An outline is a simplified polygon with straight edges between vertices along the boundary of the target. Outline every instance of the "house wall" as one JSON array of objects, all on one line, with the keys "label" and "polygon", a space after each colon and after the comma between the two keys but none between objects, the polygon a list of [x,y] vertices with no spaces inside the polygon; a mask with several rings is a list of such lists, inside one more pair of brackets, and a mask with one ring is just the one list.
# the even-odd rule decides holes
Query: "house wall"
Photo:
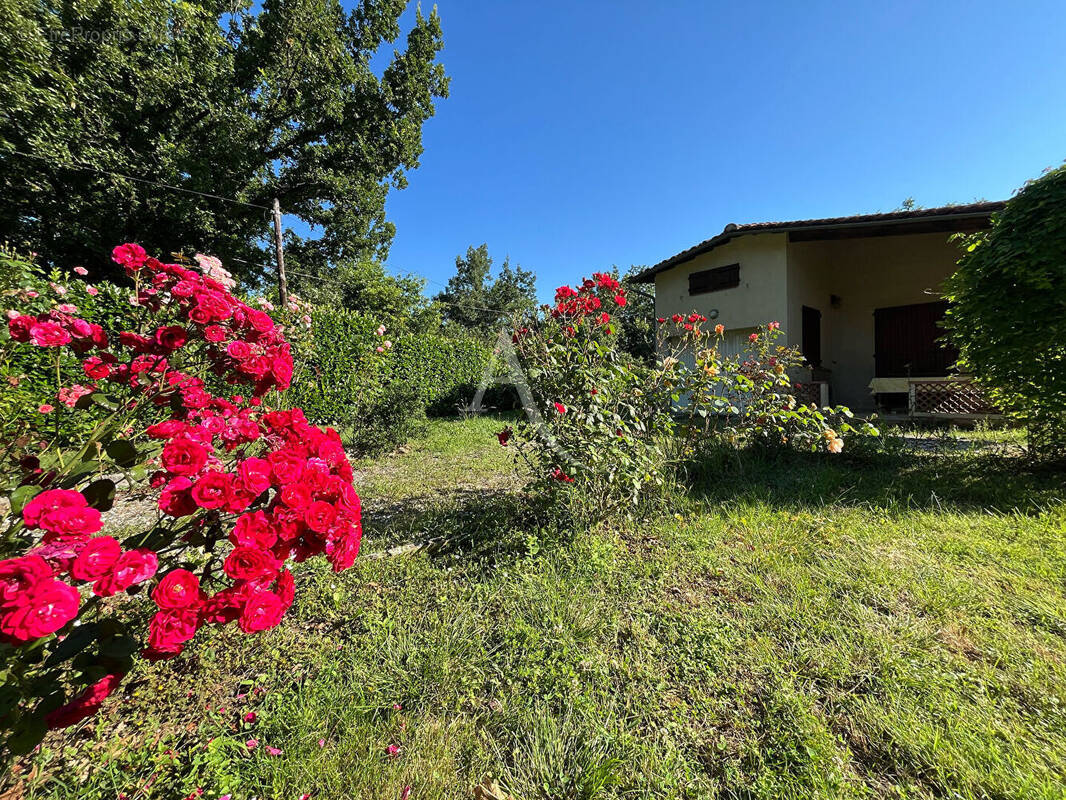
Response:
[{"label": "house wall", "polygon": [[[821,311],[823,366],[831,370],[832,402],[845,404],[854,409],[870,409],[875,403],[867,385],[874,376],[874,310],[878,308],[935,301],[940,298],[937,288],[954,270],[959,251],[943,232],[829,241],[789,243],[787,247],[787,314],[786,333],[791,344],[800,345],[802,305],[808,305]],[[840,308],[831,308],[830,294],[840,297]]]},{"label": "house wall", "polygon": [[[710,317],[712,308],[719,312],[712,324],[723,324],[727,329],[750,328],[776,320],[784,326],[788,295],[787,272],[788,262],[787,235],[778,233],[742,236],[707,253],[656,276],[656,316],[669,317],[676,313],[686,314],[695,311]],[[690,296],[688,278],[692,272],[740,263],[740,285],[734,288]]]}]

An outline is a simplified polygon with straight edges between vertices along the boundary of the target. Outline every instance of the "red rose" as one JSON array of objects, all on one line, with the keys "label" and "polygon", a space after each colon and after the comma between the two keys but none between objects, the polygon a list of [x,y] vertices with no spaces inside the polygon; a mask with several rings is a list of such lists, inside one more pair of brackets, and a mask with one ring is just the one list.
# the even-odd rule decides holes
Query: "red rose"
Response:
[{"label": "red rose", "polygon": [[234,359],[241,360],[247,359],[252,353],[250,346],[245,342],[240,340],[236,340],[228,343],[226,350],[227,354]]},{"label": "red rose", "polygon": [[353,565],[359,551],[361,539],[361,526],[357,526],[338,540],[327,543],[327,555],[335,573],[349,568]]},{"label": "red rose", "polygon": [[235,545],[263,549],[267,549],[273,546],[278,538],[263,510],[245,514],[238,518],[237,522],[229,538]]},{"label": "red rose", "polygon": [[250,580],[271,575],[277,571],[277,562],[269,552],[258,548],[247,546],[238,546],[229,554],[223,565],[223,571],[230,577],[236,580]]},{"label": "red rose", "polygon": [[555,401],[554,406],[557,412],[562,415],[567,413],[567,407],[563,404]]},{"label": "red rose", "polygon": [[65,728],[75,724],[97,712],[105,699],[110,695],[123,679],[125,673],[116,673],[107,675],[87,688],[72,701],[46,715],[45,722],[49,730]]},{"label": "red rose", "polygon": [[304,510],[304,518],[308,528],[318,533],[326,533],[329,529],[337,515],[337,510],[335,506],[330,503],[323,501],[314,501]]},{"label": "red rose", "polygon": [[305,532],[305,526],[302,515],[298,510],[292,509],[279,505],[274,508],[271,513],[272,524],[281,540],[290,541],[298,538]]},{"label": "red rose", "polygon": [[13,558],[0,561],[0,603],[6,604],[15,601],[20,596],[31,589],[38,583],[53,576],[53,570],[45,560],[38,555],[28,555],[21,557]]},{"label": "red rose", "polygon": [[155,342],[161,348],[169,352],[174,351],[183,347],[187,340],[188,336],[186,329],[180,326],[173,325],[158,328],[154,335]]},{"label": "red rose", "polygon": [[510,438],[511,438],[513,432],[511,427],[507,426],[506,428],[496,434],[499,441],[500,445],[506,447]]},{"label": "red rose", "polygon": [[145,250],[139,245],[132,243],[128,243],[114,247],[112,254],[112,260],[126,268],[127,272],[132,270],[135,271],[145,264],[147,257]]},{"label": "red rose", "polygon": [[84,361],[82,365],[83,370],[87,377],[95,381],[103,380],[111,374],[111,368],[110,363],[99,356],[92,356]]},{"label": "red rose", "polygon": [[291,508],[298,509],[305,509],[311,502],[311,490],[306,484],[300,483],[293,483],[283,488],[280,494],[282,502]]},{"label": "red rose", "polygon": [[234,588],[228,588],[217,593],[206,600],[201,607],[201,616],[203,621],[214,624],[228,624],[239,617],[244,604],[244,599],[240,591]]},{"label": "red rose", "polygon": [[199,623],[199,616],[196,610],[184,608],[169,610],[159,610],[150,621],[147,641],[149,653],[157,658],[171,657],[181,652],[185,643],[194,637]]},{"label": "red rose", "polygon": [[197,474],[205,465],[207,461],[208,451],[204,446],[188,438],[181,437],[173,439],[165,446],[161,455],[161,463],[171,474],[188,476]]},{"label": "red rose", "polygon": [[287,569],[283,569],[279,574],[276,584],[276,593],[287,610],[292,605],[295,595],[295,587],[293,575]]},{"label": "red rose", "polygon": [[208,342],[217,343],[224,341],[227,337],[227,329],[219,325],[209,325],[204,330],[204,337]]},{"label": "red rose", "polygon": [[247,601],[240,615],[238,623],[241,630],[246,633],[254,633],[274,627],[281,621],[286,610],[285,604],[275,593],[268,591],[260,591],[252,595]]},{"label": "red rose", "polygon": [[71,335],[58,323],[48,321],[34,323],[30,330],[30,338],[34,344],[40,347],[57,347],[71,342]]},{"label": "red rose", "polygon": [[172,419],[151,425],[146,428],[146,432],[151,438],[162,439],[170,439],[186,431],[188,426],[185,422],[176,419]]},{"label": "red rose", "polygon": [[35,555],[44,559],[55,573],[61,573],[69,570],[84,544],[66,541],[55,541],[43,544],[32,549],[27,555]]},{"label": "red rose", "polygon": [[100,536],[92,539],[84,545],[72,564],[70,570],[71,576],[77,580],[90,581],[95,581],[110,573],[122,552],[120,543],[112,536]]},{"label": "red rose", "polygon": [[289,387],[293,372],[293,362],[291,356],[282,356],[271,359],[270,366],[270,370],[280,390],[284,391]]},{"label": "red rose", "polygon": [[46,514],[63,509],[74,509],[85,508],[87,504],[86,498],[77,491],[60,489],[51,489],[38,494],[30,500],[23,509],[22,514],[26,527],[32,529],[40,527],[42,519]]},{"label": "red rose", "polygon": [[52,579],[38,582],[28,591],[19,595],[13,604],[6,606],[0,619],[0,633],[15,643],[23,643],[43,637],[60,629],[77,615],[80,599],[78,591],[73,587],[59,580]]},{"label": "red rose", "polygon": [[196,481],[192,489],[192,497],[199,506],[206,509],[216,509],[221,508],[229,502],[234,489],[234,476],[228,473],[218,472],[207,472]]},{"label": "red rose", "polygon": [[119,340],[120,344],[138,353],[144,353],[148,351],[150,344],[149,340],[142,335],[127,331],[119,332]]},{"label": "red rose", "polygon": [[275,451],[268,456],[275,478],[280,485],[285,485],[298,481],[303,469],[303,460],[290,453],[283,451]]},{"label": "red rose", "polygon": [[146,548],[125,551],[117,560],[109,573],[97,580],[93,587],[93,593],[99,596],[111,596],[149,578],[154,575],[158,567],[158,558],[156,553]]},{"label": "red rose", "polygon": [[262,333],[268,332],[274,329],[274,323],[272,319],[266,312],[256,309],[248,308],[247,313],[249,321],[254,329]]},{"label": "red rose", "polygon": [[180,476],[170,480],[161,493],[158,502],[159,508],[169,515],[176,517],[188,516],[194,513],[197,507],[197,502],[193,499],[191,490],[193,483],[188,477]]},{"label": "red rose", "polygon": [[38,322],[34,317],[26,315],[21,315],[9,320],[9,334],[12,339],[19,342],[28,342],[30,339],[30,334],[31,328]]},{"label": "red rose", "polygon": [[238,467],[238,475],[241,483],[246,490],[257,496],[271,487],[271,463],[264,458],[246,458]]},{"label": "red rose", "polygon": [[198,606],[201,601],[201,597],[198,578],[188,570],[176,568],[163,577],[152,592],[152,599],[160,609],[169,609],[190,608]]},{"label": "red rose", "polygon": [[40,518],[39,526],[47,532],[44,538],[45,542],[66,540],[75,541],[83,540],[101,529],[103,525],[100,512],[87,506],[78,508],[67,507],[49,510],[43,513]]}]

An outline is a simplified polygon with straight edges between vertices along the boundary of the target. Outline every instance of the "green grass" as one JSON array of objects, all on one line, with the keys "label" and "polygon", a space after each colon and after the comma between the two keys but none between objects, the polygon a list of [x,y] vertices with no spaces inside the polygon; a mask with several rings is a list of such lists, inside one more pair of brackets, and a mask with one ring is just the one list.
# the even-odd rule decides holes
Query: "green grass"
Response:
[{"label": "green grass", "polygon": [[[431,423],[425,435],[400,454],[356,465],[366,508],[366,555],[406,542],[432,540],[431,547],[403,556],[364,559],[341,576],[309,563],[297,574],[297,604],[282,627],[252,639],[228,629],[201,638],[178,662],[137,668],[121,697],[80,730],[50,738],[41,753],[11,778],[28,798],[182,797],[201,786],[207,798],[400,798],[469,798],[487,775],[515,798],[1060,798],[1066,796],[1066,508],[1061,504],[1062,476],[1026,472],[1013,458],[967,451],[823,458],[725,458],[706,467],[670,513],[621,530],[585,531],[565,542],[523,522],[519,477],[492,434],[502,423],[485,419]],[[249,708],[259,715],[254,726],[239,722]]]}]

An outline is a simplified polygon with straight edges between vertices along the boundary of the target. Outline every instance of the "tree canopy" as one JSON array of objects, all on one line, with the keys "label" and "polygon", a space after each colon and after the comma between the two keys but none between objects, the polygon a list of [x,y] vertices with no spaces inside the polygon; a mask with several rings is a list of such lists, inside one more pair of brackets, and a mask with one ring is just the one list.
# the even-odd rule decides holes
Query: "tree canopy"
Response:
[{"label": "tree canopy", "polygon": [[493,260],[489,254],[486,243],[476,247],[470,246],[464,256],[455,257],[456,274],[449,279],[446,289],[434,298],[442,304],[441,314],[445,322],[487,335],[495,334],[508,315],[532,310],[536,304],[535,274],[517,264],[512,267],[509,258],[505,258],[497,276],[493,279],[492,274]]},{"label": "tree canopy", "polygon": [[[383,62],[379,50],[399,39],[406,0],[362,0],[347,12],[338,0],[228,0],[84,0],[76,4],[51,0],[0,0],[0,180],[6,191],[0,210],[0,239],[38,252],[43,259],[68,266],[102,259],[117,242],[138,241],[151,251],[168,252],[179,243],[218,255],[238,272],[254,275],[268,256],[269,221],[263,208],[278,196],[284,211],[305,223],[308,234],[287,233],[287,259],[295,266],[313,261],[352,263],[385,256],[395,230],[383,211],[388,190],[405,185],[405,173],[419,165],[422,124],[435,113],[434,99],[447,97],[448,80],[436,58],[443,44],[439,17],[418,13],[403,48]],[[106,171],[250,203],[245,206],[105,175]]]}]

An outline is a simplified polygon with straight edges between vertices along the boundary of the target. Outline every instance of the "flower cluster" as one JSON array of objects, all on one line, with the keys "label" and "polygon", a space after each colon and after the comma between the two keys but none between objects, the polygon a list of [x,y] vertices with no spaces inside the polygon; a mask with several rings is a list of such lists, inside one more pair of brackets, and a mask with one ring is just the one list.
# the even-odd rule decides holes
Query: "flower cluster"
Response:
[{"label": "flower cluster", "polygon": [[611,316],[604,308],[605,303],[613,302],[616,307],[624,307],[627,302],[626,293],[619,282],[607,273],[593,273],[592,278],[586,278],[576,289],[566,285],[557,288],[555,295],[555,305],[549,311],[554,319],[568,321],[567,334],[573,336],[585,318],[591,318],[596,324],[609,329]]},{"label": "flower cluster", "polygon": [[[267,391],[287,389],[294,369],[289,344],[270,316],[232,295],[233,279],[216,258],[197,255],[200,271],[150,258],[136,243],[115,247],[113,258],[135,282],[134,302],[152,323],[109,335],[98,325],[76,317],[77,308],[61,305],[38,315],[8,314],[8,330],[13,341],[74,354],[88,382],[59,387],[58,400],[73,409],[85,395],[100,392],[126,418],[98,435],[113,437],[119,430],[153,472],[149,483],[159,491],[155,545],[130,547],[101,532],[104,525],[92,492],[72,489],[78,478],[42,468],[34,455],[21,459],[22,486],[36,491],[7,530],[30,544],[22,554],[0,561],[0,638],[17,647],[60,633],[91,606],[98,615],[103,607],[87,598],[108,598],[162,575],[149,594],[157,609],[149,625],[144,655],[152,660],[176,656],[202,625],[234,622],[247,634],[275,627],[294,601],[295,585],[287,564],[322,554],[338,572],[351,566],[358,553],[362,533],[360,500],[352,485],[352,471],[338,433],[309,425],[301,410],[269,411],[260,400]],[[48,727],[64,727],[92,714],[121,680],[125,670],[105,666],[109,673],[46,718]],[[249,396],[222,397],[212,393],[208,380],[247,386]],[[220,558],[220,569],[212,559],[183,558],[181,568],[171,568],[175,556],[198,548]],[[111,438],[85,443],[83,453],[104,453]],[[199,575],[184,567],[205,563]]]},{"label": "flower cluster", "polygon": [[[151,480],[160,489],[159,508],[166,516],[183,517],[202,511],[237,515],[227,538],[233,546],[221,570],[232,583],[212,595],[204,594],[195,576],[180,570],[167,574],[152,595],[159,609],[150,626],[148,655],[156,659],[176,655],[202,624],[236,622],[248,634],[275,626],[294,600],[293,577],[283,564],[324,553],[337,572],[351,566],[358,552],[361,536],[360,501],[351,484],[352,472],[337,432],[310,426],[300,410],[266,412],[257,419],[218,397],[207,408],[195,410],[188,421],[172,420],[149,427],[148,435],[167,440],[160,457],[161,469]],[[215,451],[262,440],[264,457],[244,454],[230,471],[224,470]]]}]

